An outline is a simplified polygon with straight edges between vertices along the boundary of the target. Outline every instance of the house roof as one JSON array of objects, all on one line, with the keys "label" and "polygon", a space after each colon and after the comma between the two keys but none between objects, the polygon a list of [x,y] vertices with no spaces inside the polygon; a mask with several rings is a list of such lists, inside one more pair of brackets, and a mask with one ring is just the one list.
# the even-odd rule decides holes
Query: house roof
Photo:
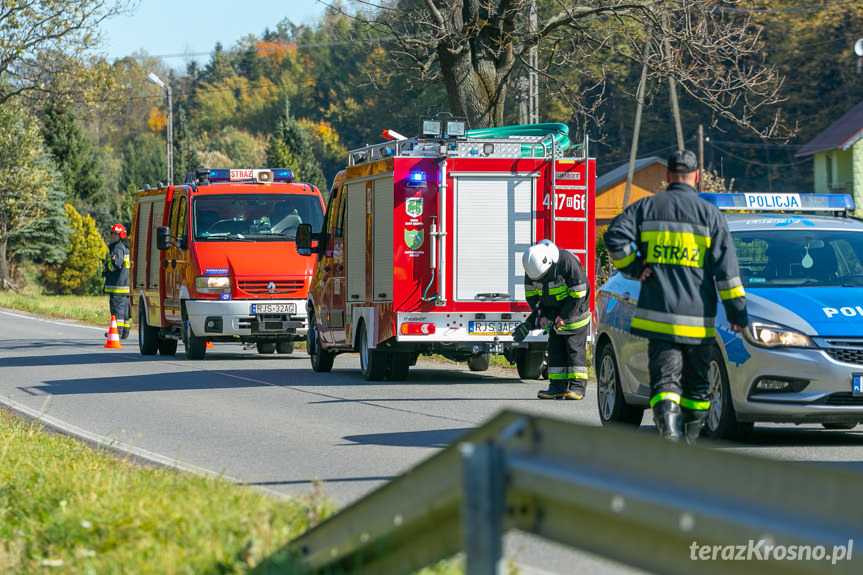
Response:
[{"label": "house roof", "polygon": [[850,110],[806,144],[796,153],[794,157],[802,157],[825,151],[840,149],[846,150],[863,136],[863,102],[860,102]]},{"label": "house roof", "polygon": [[[596,193],[599,194],[621,181],[626,179],[628,172],[628,167],[629,163],[627,162],[597,178],[596,183]],[[634,173],[639,171],[647,166],[657,162],[667,167],[667,163],[664,159],[654,156],[649,157],[636,160],[634,166]]]}]

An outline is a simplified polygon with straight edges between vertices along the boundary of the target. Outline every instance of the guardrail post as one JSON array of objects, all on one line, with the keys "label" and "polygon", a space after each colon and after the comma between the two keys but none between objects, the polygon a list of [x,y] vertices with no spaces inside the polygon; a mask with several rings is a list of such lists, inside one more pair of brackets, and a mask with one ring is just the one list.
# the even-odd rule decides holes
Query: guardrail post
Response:
[{"label": "guardrail post", "polygon": [[466,555],[466,575],[500,575],[504,573],[502,557],[502,545],[503,517],[505,505],[505,473],[504,454],[501,447],[492,443],[481,444],[463,443],[458,446],[462,457],[463,472],[462,521],[462,533]]}]

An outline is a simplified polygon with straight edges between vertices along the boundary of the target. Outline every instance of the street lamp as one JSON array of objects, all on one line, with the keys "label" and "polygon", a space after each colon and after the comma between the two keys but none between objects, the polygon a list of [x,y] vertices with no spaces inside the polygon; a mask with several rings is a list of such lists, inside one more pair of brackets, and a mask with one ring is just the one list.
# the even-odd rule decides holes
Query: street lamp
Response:
[{"label": "street lamp", "polygon": [[168,101],[167,116],[167,185],[173,185],[173,132],[172,109],[172,94],[171,87],[164,82],[152,72],[147,75],[147,80],[166,91]]}]

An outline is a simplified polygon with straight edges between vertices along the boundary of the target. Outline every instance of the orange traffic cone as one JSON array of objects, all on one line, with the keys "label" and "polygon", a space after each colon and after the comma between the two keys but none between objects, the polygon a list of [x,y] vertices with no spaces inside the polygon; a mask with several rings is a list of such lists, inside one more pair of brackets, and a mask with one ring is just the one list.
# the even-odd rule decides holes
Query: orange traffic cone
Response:
[{"label": "orange traffic cone", "polygon": [[207,340],[205,348],[213,348],[214,346],[212,342]]},{"label": "orange traffic cone", "polygon": [[115,316],[111,314],[110,324],[107,341],[104,348],[115,349],[122,349],[123,346],[121,345]]}]

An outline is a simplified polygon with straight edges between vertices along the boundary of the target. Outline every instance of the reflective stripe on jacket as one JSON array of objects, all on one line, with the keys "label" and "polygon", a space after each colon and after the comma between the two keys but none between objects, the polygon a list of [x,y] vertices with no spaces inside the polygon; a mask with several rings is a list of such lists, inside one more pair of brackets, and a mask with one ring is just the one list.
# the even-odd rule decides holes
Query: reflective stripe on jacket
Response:
[{"label": "reflective stripe on jacket", "polygon": [[128,247],[122,239],[114,243],[109,245],[109,253],[104,262],[105,268],[105,283],[103,292],[109,294],[126,294],[130,293],[130,270],[130,252]]},{"label": "reflective stripe on jacket", "polygon": [[556,331],[561,335],[567,335],[566,331],[572,330],[585,326],[589,321],[589,299],[590,289],[587,277],[577,257],[565,249],[560,249],[558,262],[552,265],[543,277],[538,280],[532,280],[525,275],[525,297],[532,311],[536,311],[538,315],[552,321],[559,316],[567,325]]},{"label": "reflective stripe on jacket", "polygon": [[723,302],[729,322],[743,326],[748,324],[744,290],[730,233],[722,213],[713,205],[701,199],[693,186],[677,182],[669,185],[666,191],[643,199],[629,206],[611,222],[603,238],[613,264],[627,275],[638,278],[646,265],[653,273],[642,283],[637,308],[631,324],[631,333],[645,337],[691,344],[707,343],[715,338],[714,320],[718,300]]}]

